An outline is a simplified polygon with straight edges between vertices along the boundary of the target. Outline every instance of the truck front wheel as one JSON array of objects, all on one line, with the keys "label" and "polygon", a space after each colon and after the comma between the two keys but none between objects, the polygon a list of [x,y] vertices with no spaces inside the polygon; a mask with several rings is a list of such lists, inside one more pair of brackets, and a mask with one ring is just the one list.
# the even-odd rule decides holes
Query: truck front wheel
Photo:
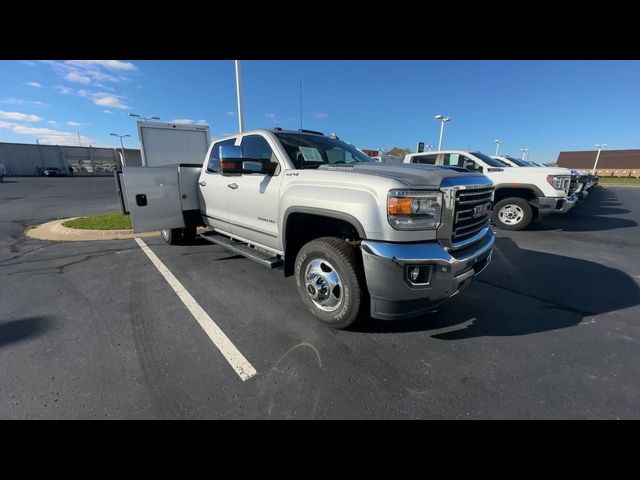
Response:
[{"label": "truck front wheel", "polygon": [[342,329],[347,328],[368,312],[365,286],[357,250],[354,246],[341,239],[333,237],[323,237],[311,241],[303,246],[296,257],[295,270],[296,284],[303,302],[316,317],[324,323],[336,329]]},{"label": "truck front wheel", "polygon": [[493,211],[493,223],[498,227],[505,230],[521,230],[527,227],[533,219],[533,213],[531,205],[525,199],[518,197],[511,197],[499,201],[495,205]]}]

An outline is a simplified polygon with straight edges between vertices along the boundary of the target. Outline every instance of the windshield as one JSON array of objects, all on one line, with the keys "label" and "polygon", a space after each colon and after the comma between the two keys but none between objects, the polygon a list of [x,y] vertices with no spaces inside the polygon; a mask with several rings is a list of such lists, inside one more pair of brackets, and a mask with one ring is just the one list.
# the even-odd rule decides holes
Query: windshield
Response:
[{"label": "windshield", "polygon": [[499,159],[493,159],[496,160],[502,164],[503,166],[508,167],[512,167],[512,165],[503,160]]},{"label": "windshield", "polygon": [[363,162],[376,162],[371,158],[353,146],[346,143],[340,140],[328,137],[316,135],[289,133],[277,133],[275,134],[282,144],[294,165],[297,169],[312,168],[317,168],[322,165],[328,165],[345,164],[350,165]]},{"label": "windshield", "polygon": [[481,160],[488,165],[494,167],[499,167],[501,168],[505,166],[500,161],[493,158],[489,156],[478,151],[474,152],[471,152],[472,154]]},{"label": "windshield", "polygon": [[530,162],[525,161],[521,159],[516,158],[509,156],[505,156],[505,158],[506,158],[520,167],[528,167],[532,166]]}]

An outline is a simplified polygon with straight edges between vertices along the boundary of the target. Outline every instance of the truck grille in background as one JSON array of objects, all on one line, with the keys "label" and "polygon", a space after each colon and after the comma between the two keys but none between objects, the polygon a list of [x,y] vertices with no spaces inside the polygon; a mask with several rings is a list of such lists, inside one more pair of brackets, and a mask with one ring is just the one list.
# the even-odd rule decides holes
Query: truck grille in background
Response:
[{"label": "truck grille in background", "polygon": [[570,190],[572,179],[571,177],[566,177],[568,178],[564,178],[563,181],[562,186],[564,191],[568,194],[570,191]]},{"label": "truck grille in background", "polygon": [[568,193],[571,195],[577,190],[579,183],[579,179],[578,175],[572,175],[570,181],[570,185]]},{"label": "truck grille in background", "polygon": [[[455,248],[460,243],[470,239],[481,230],[489,225],[492,212],[491,206],[493,190],[493,187],[479,189],[461,190],[456,193],[454,220],[452,231],[452,243]],[[480,216],[473,217],[476,207],[489,204],[486,212]]]}]

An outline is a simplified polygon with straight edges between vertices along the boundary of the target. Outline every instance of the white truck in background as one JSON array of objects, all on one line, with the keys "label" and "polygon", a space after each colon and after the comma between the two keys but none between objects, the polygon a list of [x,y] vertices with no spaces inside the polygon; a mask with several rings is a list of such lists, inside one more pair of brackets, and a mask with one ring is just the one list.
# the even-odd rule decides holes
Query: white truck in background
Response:
[{"label": "white truck in background", "polygon": [[459,168],[483,174],[492,180],[495,188],[492,221],[497,227],[507,230],[521,230],[527,227],[537,216],[549,213],[566,213],[574,207],[577,200],[575,195],[570,194],[571,182],[571,173],[565,168],[510,168],[490,156],[477,151],[473,152],[456,150],[407,154],[403,162]]},{"label": "white truck in background", "polygon": [[[588,195],[588,189],[592,186],[590,180],[590,175],[575,169],[566,169],[571,176],[571,181],[569,193],[569,196],[575,195],[579,201],[585,201]],[[491,157],[501,162],[507,167],[522,168],[557,168],[555,167],[548,167],[538,163],[517,158],[506,155],[494,156]],[[564,167],[556,167],[560,169]]]}]

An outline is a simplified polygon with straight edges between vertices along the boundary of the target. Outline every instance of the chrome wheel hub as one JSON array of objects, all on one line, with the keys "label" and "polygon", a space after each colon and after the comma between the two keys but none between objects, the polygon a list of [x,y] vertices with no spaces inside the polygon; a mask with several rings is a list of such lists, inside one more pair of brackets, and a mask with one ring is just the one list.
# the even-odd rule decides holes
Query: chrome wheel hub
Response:
[{"label": "chrome wheel hub", "polygon": [[519,206],[514,204],[510,204],[502,207],[498,213],[499,218],[502,223],[509,225],[513,225],[517,224],[522,221],[524,217],[524,213],[523,209]]},{"label": "chrome wheel hub", "polygon": [[326,311],[333,311],[337,309],[341,302],[343,294],[343,287],[340,277],[335,269],[330,263],[323,259],[312,259],[306,267],[304,276],[305,282],[305,288],[309,296],[315,305],[320,309]]}]

